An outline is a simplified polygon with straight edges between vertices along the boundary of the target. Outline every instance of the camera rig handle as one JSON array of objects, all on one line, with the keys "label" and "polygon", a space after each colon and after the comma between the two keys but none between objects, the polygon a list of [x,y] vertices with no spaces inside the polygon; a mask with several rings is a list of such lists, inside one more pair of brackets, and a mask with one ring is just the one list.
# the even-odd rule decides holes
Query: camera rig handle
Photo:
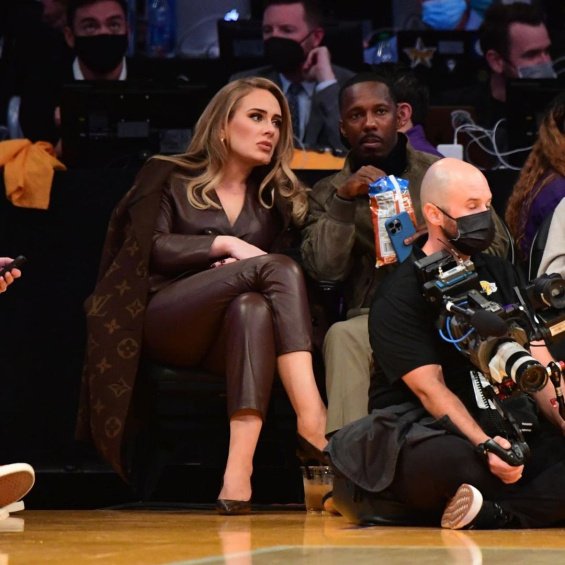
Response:
[{"label": "camera rig handle", "polygon": [[530,454],[530,449],[521,430],[512,414],[504,408],[496,395],[492,386],[483,387],[483,392],[486,398],[490,400],[501,417],[505,430],[501,431],[512,445],[507,450],[490,438],[476,447],[477,452],[486,458],[489,451],[499,456],[504,461],[513,466],[523,465]]},{"label": "camera rig handle", "polygon": [[529,454],[529,449],[526,443],[516,443],[512,442],[510,448],[506,449],[501,446],[490,437],[488,440],[476,446],[476,451],[487,459],[488,452],[494,453],[504,461],[512,466],[520,466],[524,463]]},{"label": "camera rig handle", "polygon": [[563,370],[565,367],[565,363],[562,361],[553,361],[548,364],[547,369],[550,379],[554,387],[556,395],[556,399],[560,416],[565,420],[565,402],[561,385],[561,381],[563,374]]}]

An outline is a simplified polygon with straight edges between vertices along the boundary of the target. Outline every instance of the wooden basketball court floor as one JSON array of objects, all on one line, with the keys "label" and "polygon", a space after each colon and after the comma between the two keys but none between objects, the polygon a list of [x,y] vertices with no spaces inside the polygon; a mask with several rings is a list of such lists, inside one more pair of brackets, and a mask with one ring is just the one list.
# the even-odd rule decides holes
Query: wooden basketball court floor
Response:
[{"label": "wooden basketball court floor", "polygon": [[310,514],[298,509],[279,511],[262,510],[246,516],[223,517],[210,510],[159,511],[158,510],[29,510],[0,522],[0,565],[32,565],[45,563],[61,565],[94,564],[184,565],[193,564],[259,565],[314,564],[326,565],[357,564],[439,564],[462,565],[501,564],[521,565],[565,563],[565,529],[486,531],[449,531],[436,528],[381,527],[359,528],[348,524],[343,518],[324,514]]}]

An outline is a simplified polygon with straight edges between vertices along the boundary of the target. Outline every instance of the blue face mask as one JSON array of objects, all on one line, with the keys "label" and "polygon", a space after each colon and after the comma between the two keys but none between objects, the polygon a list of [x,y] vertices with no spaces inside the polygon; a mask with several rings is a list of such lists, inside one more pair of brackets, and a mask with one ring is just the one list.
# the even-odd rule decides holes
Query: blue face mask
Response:
[{"label": "blue face mask", "polygon": [[518,67],[517,70],[518,77],[527,79],[532,78],[549,78],[554,79],[558,77],[555,71],[551,62],[546,62],[544,63],[540,63],[524,67]]},{"label": "blue face mask", "polygon": [[471,9],[472,9],[480,15],[483,16],[486,11],[491,5],[493,1],[494,0],[470,0],[470,5]]},{"label": "blue face mask", "polygon": [[465,0],[428,0],[422,3],[422,21],[433,28],[439,30],[449,30],[455,28],[462,18],[467,8],[467,4]]}]

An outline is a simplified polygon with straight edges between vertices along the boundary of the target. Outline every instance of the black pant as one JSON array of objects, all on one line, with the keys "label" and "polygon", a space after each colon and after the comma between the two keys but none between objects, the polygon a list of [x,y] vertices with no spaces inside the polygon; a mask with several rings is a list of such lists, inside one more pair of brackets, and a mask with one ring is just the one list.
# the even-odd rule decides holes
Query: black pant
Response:
[{"label": "black pant", "polygon": [[401,452],[397,467],[395,479],[390,488],[395,497],[418,510],[440,511],[462,483],[468,483],[480,490],[485,500],[496,502],[514,517],[518,526],[524,528],[536,528],[554,525],[565,520],[565,438],[552,429],[545,428],[529,441],[532,454],[525,464],[523,477],[514,485],[506,485],[490,472],[486,463],[468,440],[449,434],[428,439],[414,445],[405,445]]}]

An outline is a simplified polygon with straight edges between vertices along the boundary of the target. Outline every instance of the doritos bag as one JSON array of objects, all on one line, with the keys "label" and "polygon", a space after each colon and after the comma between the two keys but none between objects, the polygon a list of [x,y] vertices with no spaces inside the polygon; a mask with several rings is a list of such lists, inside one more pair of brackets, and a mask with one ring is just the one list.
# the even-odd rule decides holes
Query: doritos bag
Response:
[{"label": "doritos bag", "polygon": [[375,266],[377,268],[397,262],[397,257],[385,227],[385,220],[401,212],[406,211],[416,226],[416,219],[408,187],[408,180],[397,178],[393,175],[381,177],[369,185],[369,193],[370,207],[375,236],[376,261]]}]

